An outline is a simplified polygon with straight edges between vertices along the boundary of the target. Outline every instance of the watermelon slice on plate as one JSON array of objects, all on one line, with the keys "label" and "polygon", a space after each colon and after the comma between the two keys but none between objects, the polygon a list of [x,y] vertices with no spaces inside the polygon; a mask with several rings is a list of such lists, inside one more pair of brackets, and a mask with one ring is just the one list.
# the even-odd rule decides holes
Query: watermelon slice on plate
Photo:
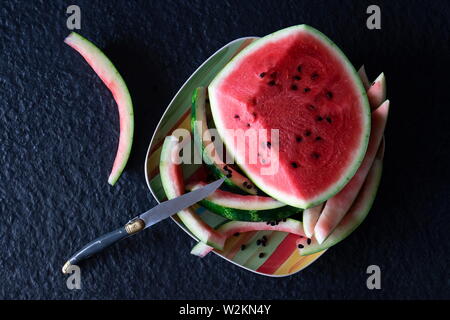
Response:
[{"label": "watermelon slice on plate", "polygon": [[[159,163],[163,144],[165,137],[170,135],[177,129],[191,130],[191,101],[194,90],[199,87],[207,87],[211,81],[233,57],[255,40],[255,36],[235,40],[226,45],[215,53],[198,68],[180,89],[168,106],[161,119],[156,129],[148,150],[145,165],[145,175],[148,186],[152,194],[159,202],[164,201],[167,197],[162,185],[161,176],[159,170]],[[279,231],[264,230],[266,231],[250,231],[228,239],[223,250],[213,250],[214,254],[239,267],[258,274],[273,277],[282,277],[292,275],[307,267],[321,256],[325,251],[302,257],[296,247],[296,242],[301,236]],[[228,220],[199,206],[195,206],[191,208],[199,218],[213,228],[217,228]],[[191,178],[198,175],[199,171],[204,171],[203,167],[193,164],[181,164],[185,182],[192,181]],[[198,242],[197,236],[193,235],[178,216],[174,215],[173,220],[178,226]],[[258,240],[265,236],[268,240],[266,246],[257,245]],[[241,245],[246,245],[246,250],[241,250]]]},{"label": "watermelon slice on plate", "polygon": [[[305,25],[300,25],[281,30],[256,41],[239,53],[213,80],[208,89],[212,114],[217,130],[230,153],[244,172],[259,188],[270,196],[284,203],[301,208],[309,208],[324,202],[342,189],[353,176],[361,163],[367,147],[370,130],[370,110],[365,89],[357,73],[340,49],[318,30]],[[254,161],[252,152],[255,142],[245,136],[253,131],[260,132],[265,129],[268,135],[256,141],[258,149],[267,154],[270,161]]]}]

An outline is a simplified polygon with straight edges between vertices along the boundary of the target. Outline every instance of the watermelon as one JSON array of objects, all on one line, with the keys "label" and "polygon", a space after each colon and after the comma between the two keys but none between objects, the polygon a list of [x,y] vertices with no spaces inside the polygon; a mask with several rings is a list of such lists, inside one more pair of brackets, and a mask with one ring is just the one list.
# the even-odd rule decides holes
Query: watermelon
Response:
[{"label": "watermelon", "polygon": [[[217,75],[208,88],[213,119],[218,132],[230,153],[244,172],[257,187],[273,198],[289,205],[301,208],[308,208],[320,204],[340,191],[352,177],[360,165],[367,147],[370,130],[370,110],[365,90],[358,75],[341,50],[319,31],[305,24],[285,29],[257,40],[243,50]],[[266,155],[270,161],[252,161],[254,142],[246,138],[242,145],[242,137],[265,130],[270,135],[257,140],[258,150]]]},{"label": "watermelon", "polygon": [[[271,231],[279,231],[283,232],[292,233],[304,237],[303,226],[301,222],[297,220],[288,218],[281,221],[277,221],[276,224],[269,224],[265,222],[254,222],[232,221],[223,224],[216,230],[227,238],[237,233],[243,233],[253,231],[262,231],[266,230]],[[197,255],[203,257],[208,253],[214,249],[214,248],[203,243],[199,242],[191,251],[191,254]]]},{"label": "watermelon", "polygon": [[[254,195],[243,195],[221,190],[217,190],[205,199],[199,202],[200,205],[213,212],[231,220],[248,221],[270,221],[282,219],[290,216],[302,210],[300,209],[286,205],[269,197]],[[197,182],[186,187],[187,190],[191,191],[207,185],[205,182]]]},{"label": "watermelon", "polygon": [[207,106],[206,107],[207,93],[206,88],[200,87],[195,90],[192,99],[192,108],[191,125],[194,138],[194,142],[208,167],[217,179],[225,178],[224,184],[233,190],[240,191],[251,194],[257,194],[257,189],[249,179],[237,171],[232,164],[226,164],[215,146],[223,146],[218,136],[213,138],[218,139],[214,141],[208,127]]},{"label": "watermelon", "polygon": [[[161,153],[160,164],[159,168],[162,185],[167,197],[169,200],[177,197],[183,194],[185,189],[181,165],[178,164],[174,161],[179,154],[182,146],[174,136],[167,136],[164,141]],[[201,241],[217,249],[222,249],[226,240],[224,236],[220,234],[203,221],[191,208],[188,208],[178,212],[178,216],[191,233]]]},{"label": "watermelon", "polygon": [[105,84],[111,92],[117,104],[119,113],[120,125],[120,133],[118,147],[116,155],[111,172],[108,179],[109,185],[114,185],[121,175],[127,163],[131,150],[134,131],[134,115],[132,101],[127,87],[122,77],[109,59],[104,54],[104,53],[91,42],[73,31],[69,36],[65,38],[64,42],[81,54],[86,61]]},{"label": "watermelon", "polygon": [[384,153],[384,139],[370,169],[363,186],[352,206],[343,219],[325,241],[320,244],[314,237],[310,240],[300,239],[298,241],[298,246],[301,255],[309,255],[326,249],[340,242],[353,232],[362,222],[366,217],[371,208],[376,196],[381,177],[382,169],[382,161]]},{"label": "watermelon", "polygon": [[323,203],[311,208],[309,208],[303,211],[303,219],[304,231],[307,237],[311,237],[314,233],[314,228],[319,218],[324,206],[324,203]]},{"label": "watermelon", "polygon": [[367,92],[367,97],[368,95],[369,102],[372,108],[376,108],[382,104],[386,99],[386,82],[384,73],[381,73],[371,85],[368,89]]},{"label": "watermelon", "polygon": [[336,195],[327,201],[323,210],[315,226],[314,231],[315,236],[318,242],[322,243],[339,223],[346,213],[352,204],[362,186],[371,167],[382,139],[388,115],[389,107],[389,100],[387,100],[372,113],[372,130],[368,150],[360,167],[354,176],[346,186]]},{"label": "watermelon", "polygon": [[358,71],[358,73],[365,88],[367,91],[370,87],[370,82],[366,73],[364,65],[362,65]]}]

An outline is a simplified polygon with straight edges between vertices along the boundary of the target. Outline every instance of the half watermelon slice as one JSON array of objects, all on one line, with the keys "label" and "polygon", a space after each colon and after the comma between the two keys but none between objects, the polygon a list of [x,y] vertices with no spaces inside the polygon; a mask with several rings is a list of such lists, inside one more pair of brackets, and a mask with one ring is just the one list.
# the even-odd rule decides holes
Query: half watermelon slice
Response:
[{"label": "half watermelon slice", "polygon": [[[289,205],[301,208],[308,208],[320,204],[340,191],[354,175],[364,157],[370,132],[370,110],[365,89],[357,73],[340,49],[318,30],[304,24],[285,29],[255,41],[238,54],[215,78],[208,88],[213,118],[217,129],[229,152],[253,183],[270,196]],[[267,154],[270,161],[252,160],[255,141],[246,138],[248,133],[264,131],[268,134],[264,138],[256,140],[257,149]]]}]

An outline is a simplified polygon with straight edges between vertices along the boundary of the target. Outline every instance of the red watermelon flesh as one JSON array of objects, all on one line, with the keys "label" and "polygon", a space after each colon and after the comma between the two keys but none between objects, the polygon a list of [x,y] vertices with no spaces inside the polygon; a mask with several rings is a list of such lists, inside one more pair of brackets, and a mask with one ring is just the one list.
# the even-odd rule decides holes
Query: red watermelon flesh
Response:
[{"label": "red watermelon flesh", "polygon": [[[228,149],[248,177],[262,190],[274,198],[289,205],[306,208],[319,204],[337,193],[351,178],[357,169],[366,150],[370,127],[370,111],[365,90],[356,72],[340,50],[320,32],[310,27],[302,25],[285,29],[258,40],[242,51],[222,70],[209,87],[212,114],[217,128]],[[258,139],[258,145],[265,146],[268,153],[279,150],[278,169],[273,175],[261,174],[261,168],[271,166],[260,160],[253,164],[250,141],[245,140],[245,148],[241,148],[235,137],[229,135],[227,129],[240,129],[247,133],[253,129],[279,129],[279,145],[272,143],[269,133],[266,139]]]}]

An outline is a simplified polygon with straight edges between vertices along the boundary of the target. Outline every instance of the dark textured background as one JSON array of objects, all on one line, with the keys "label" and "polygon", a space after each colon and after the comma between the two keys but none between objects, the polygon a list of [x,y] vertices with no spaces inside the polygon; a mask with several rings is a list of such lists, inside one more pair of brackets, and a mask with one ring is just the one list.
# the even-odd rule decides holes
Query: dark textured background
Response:
[{"label": "dark textured background", "polygon": [[[103,298],[196,299],[239,298],[262,299],[349,299],[450,298],[449,243],[450,176],[448,166],[450,161],[448,68],[449,64],[449,1],[443,1],[171,1],[46,1],[1,1],[0,10],[0,298],[98,299]],[[357,231],[300,274],[281,279],[266,278],[243,270],[213,255],[202,260],[188,254],[194,242],[171,221],[165,221],[146,232],[123,242],[84,264],[82,270],[82,290],[69,291],[60,269],[67,257],[87,241],[126,222],[128,218],[155,205],[144,180],[144,158],[153,130],[171,98],[186,79],[205,59],[223,45],[236,38],[251,35],[264,35],[284,27],[302,23],[310,24],[331,37],[346,53],[356,67],[364,62],[372,80],[381,70],[386,73],[392,108],[386,134],[387,142],[384,174],[380,191],[370,215]],[[81,33],[103,49],[124,76],[134,100],[136,119],[136,138],[131,159],[124,175],[114,188],[106,184],[118,139],[118,121],[116,107],[110,93],[79,55],[62,42],[66,34],[66,9],[69,4],[78,4],[82,11]],[[369,31],[365,26],[367,5],[379,4],[382,12],[382,30]],[[372,264],[380,265],[382,272],[382,290],[369,291],[366,287],[366,267]]]}]

